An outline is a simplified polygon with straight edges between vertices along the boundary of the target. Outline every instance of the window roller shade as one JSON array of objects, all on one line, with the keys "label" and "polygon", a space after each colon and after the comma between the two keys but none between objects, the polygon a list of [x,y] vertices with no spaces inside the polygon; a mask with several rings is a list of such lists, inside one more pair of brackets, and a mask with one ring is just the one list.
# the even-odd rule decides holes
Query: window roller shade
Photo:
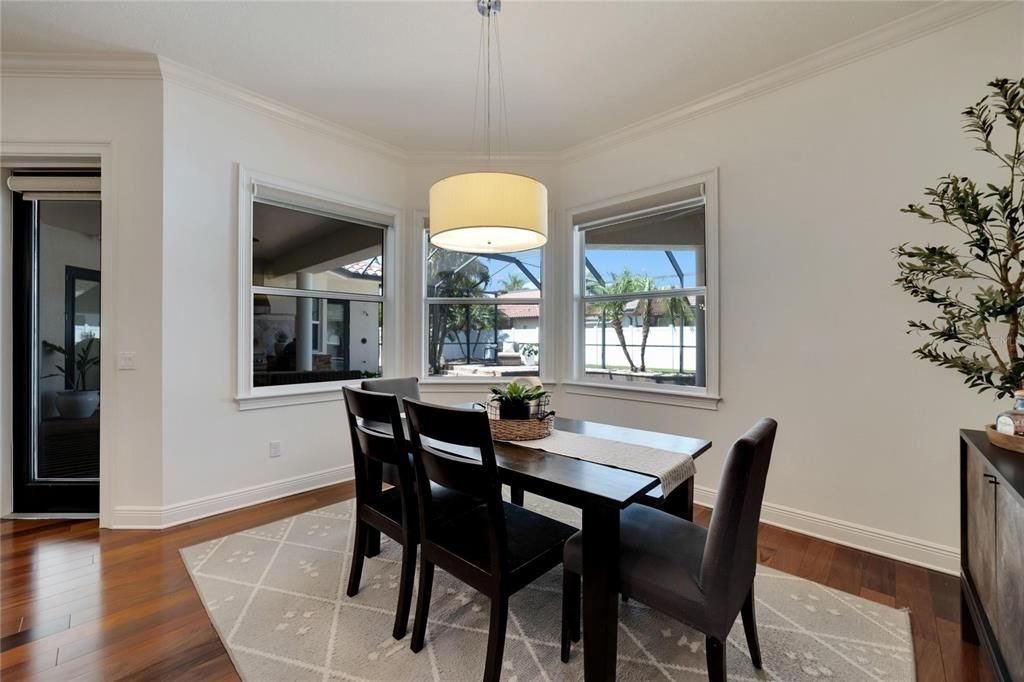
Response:
[{"label": "window roller shade", "polygon": [[343,220],[381,229],[385,229],[391,226],[392,220],[391,216],[349,206],[304,194],[295,193],[279,187],[253,182],[253,197],[255,201]]},{"label": "window roller shade", "polygon": [[58,176],[36,175],[13,175],[7,179],[8,188],[14,192],[22,193],[26,200],[99,200],[101,196],[101,178],[97,176]]}]

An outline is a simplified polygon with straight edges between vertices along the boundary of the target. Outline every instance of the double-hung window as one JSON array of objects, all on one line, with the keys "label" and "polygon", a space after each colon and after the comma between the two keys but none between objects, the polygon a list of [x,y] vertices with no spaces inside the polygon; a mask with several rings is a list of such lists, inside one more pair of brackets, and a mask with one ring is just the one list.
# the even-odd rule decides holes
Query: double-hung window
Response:
[{"label": "double-hung window", "polygon": [[248,357],[241,358],[239,396],[245,398],[294,391],[299,384],[326,384],[381,375],[388,233],[393,217],[248,178],[243,181],[241,238],[245,247],[242,257],[244,306],[239,326],[247,339]]},{"label": "double-hung window", "polygon": [[716,238],[709,225],[708,190],[715,177],[711,173],[703,181],[663,190],[573,214],[578,253],[576,380],[635,388],[650,388],[716,395],[716,337],[714,325],[718,317],[711,312]]},{"label": "double-hung window", "polygon": [[538,375],[541,358],[540,336],[542,285],[542,249],[504,254],[469,254],[445,250],[430,244],[424,232],[425,264],[425,375],[429,377],[509,377]]}]

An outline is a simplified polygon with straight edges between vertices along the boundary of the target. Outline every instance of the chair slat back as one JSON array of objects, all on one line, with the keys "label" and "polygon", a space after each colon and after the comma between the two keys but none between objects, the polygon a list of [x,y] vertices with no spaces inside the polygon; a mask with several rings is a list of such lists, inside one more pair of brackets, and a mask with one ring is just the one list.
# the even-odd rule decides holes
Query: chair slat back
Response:
[{"label": "chair slat back", "polygon": [[422,537],[429,541],[431,534],[430,524],[433,515],[429,513],[431,502],[430,481],[476,499],[487,506],[489,519],[492,562],[494,570],[498,570],[505,560],[507,551],[507,539],[500,483],[487,413],[479,410],[443,407],[406,398],[404,402],[412,447],[421,517]]},{"label": "chair slat back", "polygon": [[768,471],[778,422],[770,418],[763,418],[734,443],[726,458],[709,527],[702,565],[701,580],[705,593],[717,602],[738,608],[747,595],[756,570],[757,531]]},{"label": "chair slat back", "polygon": [[402,527],[417,529],[415,516],[416,512],[415,485],[413,470],[409,460],[409,446],[404,434],[398,399],[393,395],[378,393],[343,387],[352,445],[357,507],[365,505],[374,508],[382,492],[381,482],[384,476],[384,469],[397,472],[397,480],[389,477],[389,482],[397,484],[401,501]]}]

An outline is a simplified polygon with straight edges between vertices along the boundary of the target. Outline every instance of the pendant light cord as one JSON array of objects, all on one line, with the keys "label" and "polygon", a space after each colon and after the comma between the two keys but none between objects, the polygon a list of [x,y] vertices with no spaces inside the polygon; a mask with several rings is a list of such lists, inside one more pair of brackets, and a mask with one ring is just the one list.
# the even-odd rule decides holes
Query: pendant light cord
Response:
[{"label": "pendant light cord", "polygon": [[[482,127],[486,139],[485,144],[488,168],[493,167],[493,153],[511,152],[511,140],[508,111],[505,89],[498,17],[496,11],[489,9],[481,14],[480,35],[478,45],[478,53],[476,83],[474,94],[473,123],[471,145],[472,150],[477,150],[478,130]],[[496,86],[498,99],[496,112],[492,103],[492,82]],[[480,104],[481,94],[484,99],[484,109],[482,118],[480,114]],[[494,139],[493,125],[497,116],[497,140]],[[494,69],[498,70],[495,84]],[[492,58],[492,31],[493,35],[493,61]]]},{"label": "pendant light cord", "polygon": [[499,109],[498,133],[499,139],[499,152],[500,150],[502,124],[504,126],[505,138],[505,153],[511,153],[511,143],[508,108],[505,91],[502,52],[501,50],[499,17],[495,16],[494,32],[495,42],[495,54],[497,62],[498,83]]},{"label": "pendant light cord", "polygon": [[491,12],[488,11],[487,18],[486,61],[487,59],[486,80],[486,123],[487,145],[487,161],[489,168],[492,164],[491,155]]}]

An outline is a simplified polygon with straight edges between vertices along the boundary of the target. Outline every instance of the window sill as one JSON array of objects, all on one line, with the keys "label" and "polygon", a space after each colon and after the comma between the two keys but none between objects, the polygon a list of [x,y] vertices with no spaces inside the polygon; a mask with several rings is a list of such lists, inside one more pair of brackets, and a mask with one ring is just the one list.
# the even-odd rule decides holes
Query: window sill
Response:
[{"label": "window sill", "polygon": [[608,384],[575,380],[561,383],[566,394],[625,400],[708,410],[717,410],[722,397],[706,393],[649,387],[629,386],[612,386]]},{"label": "window sill", "polygon": [[249,395],[240,395],[235,398],[241,411],[278,407],[338,401],[344,401],[342,388],[348,386],[359,388],[361,382],[357,380],[352,382],[331,382],[313,389],[309,385],[256,389]]}]

